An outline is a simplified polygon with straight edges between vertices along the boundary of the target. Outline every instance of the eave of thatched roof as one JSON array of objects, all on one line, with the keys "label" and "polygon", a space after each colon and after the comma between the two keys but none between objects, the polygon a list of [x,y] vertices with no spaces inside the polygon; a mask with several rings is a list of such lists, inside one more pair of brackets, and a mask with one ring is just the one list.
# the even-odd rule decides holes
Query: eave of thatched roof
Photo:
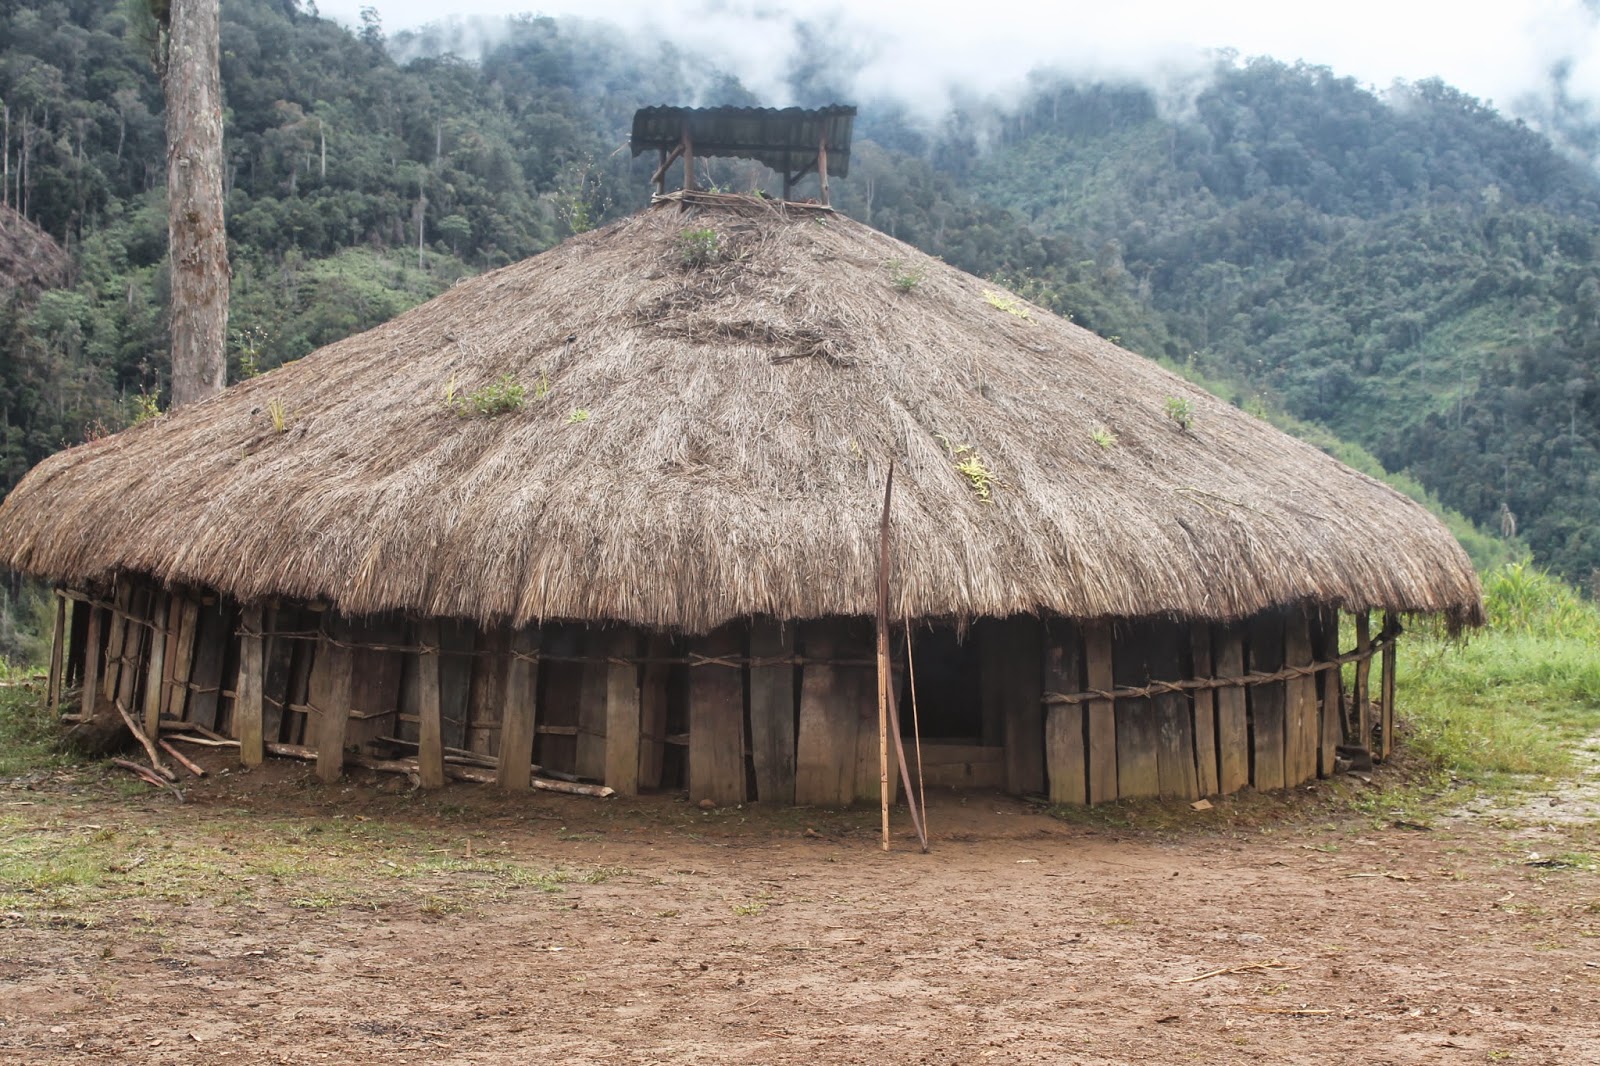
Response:
[{"label": "eave of thatched roof", "polygon": [[[1481,617],[1480,587],[1464,552],[1420,505],[1113,344],[854,221],[751,204],[746,210],[659,207],[469,282],[396,319],[174,414],[49,458],[0,503],[0,565],[75,582],[126,570],[213,588],[245,601],[274,596],[324,599],[355,615],[393,609],[487,620],[614,620],[699,631],[738,616],[812,617],[873,612],[878,508],[889,463],[896,462],[892,549],[894,614],[966,617],[1047,611],[1077,617],[1173,615],[1224,620],[1295,602]],[[530,389],[523,409],[490,417],[454,413],[446,404],[506,376]],[[685,229],[716,229],[718,254],[704,266],[685,266]],[[976,458],[994,477],[987,501],[957,465]],[[1187,431],[1166,414],[1169,398],[1192,405]],[[895,271],[923,273],[910,292],[894,284]]]}]

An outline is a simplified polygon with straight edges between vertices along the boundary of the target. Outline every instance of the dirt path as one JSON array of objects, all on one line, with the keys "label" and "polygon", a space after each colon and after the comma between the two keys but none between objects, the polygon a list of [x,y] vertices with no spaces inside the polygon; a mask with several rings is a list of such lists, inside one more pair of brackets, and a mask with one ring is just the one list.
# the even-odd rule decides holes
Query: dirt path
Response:
[{"label": "dirt path", "polygon": [[[1479,818],[1442,820],[1430,831],[1290,804],[1266,826],[1228,829],[1227,810],[1180,833],[1073,826],[1005,798],[944,799],[932,811],[935,853],[877,851],[870,814],[703,812],[666,798],[627,807],[545,796],[512,801],[462,788],[425,800],[367,786],[327,792],[305,784],[299,768],[201,786],[181,808],[90,781],[0,793],[5,830],[51,840],[64,869],[82,860],[112,869],[63,885],[35,866],[1,869],[0,1059],[19,1062],[255,1062],[904,1063],[1328,1063],[1600,1063],[1600,887],[1592,858],[1595,824],[1517,825]],[[193,879],[160,872],[164,846],[199,871]],[[1526,865],[1536,846],[1559,864]],[[278,868],[272,848],[296,840]]]}]

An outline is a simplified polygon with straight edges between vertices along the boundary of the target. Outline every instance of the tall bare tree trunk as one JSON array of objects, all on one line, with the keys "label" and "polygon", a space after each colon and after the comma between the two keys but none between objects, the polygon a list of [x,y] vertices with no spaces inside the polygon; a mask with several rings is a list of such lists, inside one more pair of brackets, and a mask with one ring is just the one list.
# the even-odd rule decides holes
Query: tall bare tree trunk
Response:
[{"label": "tall bare tree trunk", "polygon": [[169,33],[163,79],[168,156],[169,244],[171,262],[172,404],[173,409],[221,391],[225,384],[225,351],[230,271],[227,255],[222,192],[223,124],[219,61],[219,0],[171,0]]}]

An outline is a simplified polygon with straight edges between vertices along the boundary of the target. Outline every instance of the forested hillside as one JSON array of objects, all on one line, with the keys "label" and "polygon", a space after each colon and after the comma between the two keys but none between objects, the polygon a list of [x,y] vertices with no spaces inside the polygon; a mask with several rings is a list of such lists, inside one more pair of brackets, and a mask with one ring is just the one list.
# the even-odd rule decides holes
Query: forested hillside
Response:
[{"label": "forested hillside", "polygon": [[[1498,535],[1504,504],[1539,559],[1578,579],[1600,566],[1600,392],[1594,376],[1600,349],[1600,183],[1530,131],[1443,85],[1420,84],[1386,101],[1323,70],[1223,61],[1200,93],[1170,114],[1144,89],[1041,79],[1021,107],[976,109],[931,127],[865,100],[849,179],[834,185],[838,206],[973,273],[992,275],[1123,344],[1187,368],[1242,404],[1322,426],[1365,447]],[[375,16],[355,33],[306,13],[292,0],[223,0],[222,51],[227,115],[227,212],[234,272],[230,364],[237,379],[389,318],[468,274],[527,256],[644,203],[648,166],[622,150],[632,109],[647,102],[761,103],[708,62],[590,24],[514,19],[491,49],[458,59],[443,32],[387,40]],[[75,261],[72,283],[39,296],[0,295],[0,489],[53,449],[124,423],[163,401],[166,291],[161,98],[141,5],[0,0],[0,98],[7,114],[5,200],[61,243]],[[791,74],[801,103],[821,103],[846,89],[825,67],[800,62]],[[749,171],[717,161],[710,180],[742,188]]]}]

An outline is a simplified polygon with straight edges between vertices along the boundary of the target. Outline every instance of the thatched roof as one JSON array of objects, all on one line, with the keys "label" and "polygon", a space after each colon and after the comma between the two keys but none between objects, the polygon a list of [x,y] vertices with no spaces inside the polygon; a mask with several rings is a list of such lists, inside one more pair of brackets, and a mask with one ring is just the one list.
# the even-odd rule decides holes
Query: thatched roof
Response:
[{"label": "thatched roof", "polygon": [[31,296],[41,290],[65,284],[70,274],[70,259],[55,240],[8,206],[0,205],[0,297],[5,297],[15,290]]},{"label": "thatched roof", "polygon": [[[1413,501],[1111,343],[846,217],[739,201],[743,208],[661,205],[518,264],[467,281],[396,319],[174,414],[56,455],[31,472],[0,507],[0,565],[76,581],[122,569],[215,588],[242,600],[279,595],[327,600],[356,615],[392,609],[483,619],[611,619],[699,631],[734,617],[872,613],[879,513],[889,460],[897,465],[892,513],[894,614],[958,617],[1049,611],[1079,617],[1174,615],[1229,620],[1292,601],[1439,613],[1470,622],[1481,614],[1479,585],[1466,556],[1443,526]],[[507,374],[528,390],[521,410],[489,416],[449,409]],[[1190,405],[1188,430],[1167,413],[1170,404]]]}]

